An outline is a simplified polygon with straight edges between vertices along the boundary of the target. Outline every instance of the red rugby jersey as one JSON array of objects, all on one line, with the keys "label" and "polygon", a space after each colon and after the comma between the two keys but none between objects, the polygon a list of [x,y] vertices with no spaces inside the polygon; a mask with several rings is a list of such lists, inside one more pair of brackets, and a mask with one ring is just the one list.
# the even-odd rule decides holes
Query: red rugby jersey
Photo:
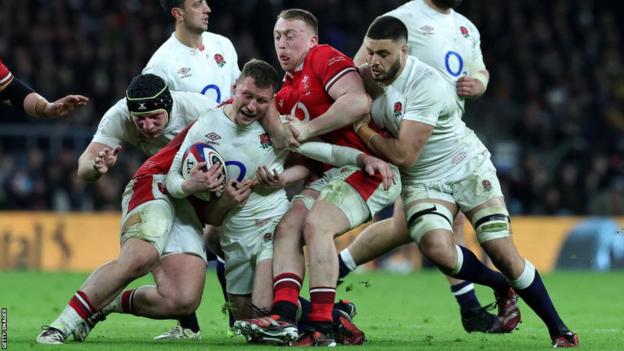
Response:
[{"label": "red rugby jersey", "polygon": [[[334,101],[328,93],[333,84],[346,74],[352,72],[358,72],[351,59],[331,46],[323,44],[311,48],[306,57],[303,64],[292,74],[286,73],[283,86],[276,94],[277,107],[280,114],[290,114],[304,121],[312,120],[326,112]],[[371,152],[353,130],[350,123],[348,126],[328,133],[320,137],[323,141],[334,144],[351,147],[370,154]]]}]

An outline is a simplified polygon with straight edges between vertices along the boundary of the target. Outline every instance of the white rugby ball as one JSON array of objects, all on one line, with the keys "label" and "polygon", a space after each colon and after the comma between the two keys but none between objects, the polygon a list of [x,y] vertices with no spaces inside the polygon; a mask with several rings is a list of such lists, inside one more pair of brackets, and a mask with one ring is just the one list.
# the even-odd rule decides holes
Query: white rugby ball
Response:
[{"label": "white rugby ball", "polygon": [[[202,170],[206,172],[215,164],[220,164],[223,166],[221,170],[224,182],[227,182],[227,174],[225,164],[225,162],[219,153],[209,145],[205,143],[194,143],[185,152],[182,159],[182,175],[184,179],[189,178],[191,171],[197,163],[206,161],[206,165]],[[211,197],[212,192],[202,192],[200,193],[195,193],[194,196],[205,201],[209,201]],[[217,197],[221,197],[222,191],[214,193]]]}]

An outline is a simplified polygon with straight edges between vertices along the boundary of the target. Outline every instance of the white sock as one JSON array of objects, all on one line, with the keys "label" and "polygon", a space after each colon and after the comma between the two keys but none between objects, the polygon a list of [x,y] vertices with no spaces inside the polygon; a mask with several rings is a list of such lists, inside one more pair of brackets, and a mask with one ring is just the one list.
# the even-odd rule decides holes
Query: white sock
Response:
[{"label": "white sock", "polygon": [[352,271],[357,268],[358,265],[357,265],[348,249],[349,248],[345,248],[339,254],[347,268],[351,271]]},{"label": "white sock", "polygon": [[535,278],[536,270],[532,263],[525,259],[525,264],[524,269],[520,276],[517,279],[509,281],[510,285],[517,290],[521,290],[525,289],[531,285]]},{"label": "white sock", "polygon": [[66,337],[70,335],[77,327],[83,320],[74,309],[70,305],[66,305],[63,311],[57,318],[50,326],[59,330],[61,330]]}]

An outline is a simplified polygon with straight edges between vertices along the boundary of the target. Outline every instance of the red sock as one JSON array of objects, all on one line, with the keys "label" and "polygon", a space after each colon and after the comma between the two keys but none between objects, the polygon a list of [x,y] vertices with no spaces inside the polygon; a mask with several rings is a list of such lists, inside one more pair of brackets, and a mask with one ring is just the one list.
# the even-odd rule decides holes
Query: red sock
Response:
[{"label": "red sock", "polygon": [[131,290],[126,290],[122,292],[121,303],[122,309],[124,313],[134,314],[132,306],[132,300],[136,289],[129,289]]},{"label": "red sock", "polygon": [[97,308],[92,304],[86,294],[82,291],[78,290],[70,300],[68,304],[77,312],[80,317],[84,320],[88,319],[93,313],[97,312]]},{"label": "red sock", "polygon": [[298,303],[298,298],[302,283],[302,278],[293,273],[284,273],[279,275],[273,279],[273,283],[274,297],[273,302],[274,304],[281,301],[289,302],[295,305],[299,304]]},{"label": "red sock", "polygon": [[330,322],[333,320],[332,315],[332,311],[334,304],[335,295],[336,293],[335,288],[329,287],[316,287],[310,288],[311,306],[311,311],[308,317],[311,322]]}]

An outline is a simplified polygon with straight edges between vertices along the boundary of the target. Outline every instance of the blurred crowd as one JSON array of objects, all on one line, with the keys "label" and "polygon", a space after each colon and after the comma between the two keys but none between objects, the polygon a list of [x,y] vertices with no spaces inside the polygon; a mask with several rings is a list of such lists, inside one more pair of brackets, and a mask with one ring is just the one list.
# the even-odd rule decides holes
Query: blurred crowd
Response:
[{"label": "blurred crowd", "polygon": [[[511,212],[515,214],[596,214],[605,215],[624,214],[624,37],[624,24],[616,18],[611,2],[598,0],[507,1],[487,0],[466,0],[457,10],[475,23],[481,33],[483,55],[492,78],[487,92],[482,98],[467,103],[466,123],[480,135],[492,152]],[[0,57],[16,76],[52,100],[69,93],[80,93],[91,98],[89,106],[64,122],[47,122],[28,118],[4,107],[0,107],[0,209],[49,210],[118,210],[122,189],[145,157],[129,148],[122,152],[118,166],[96,184],[83,183],[75,175],[78,157],[89,141],[102,114],[123,95],[129,80],[140,71],[156,48],[169,37],[173,29],[170,18],[155,1],[55,0],[4,0],[0,18]],[[283,8],[300,7],[310,10],[319,17],[321,42],[329,43],[351,56],[355,53],[372,18],[405,2],[397,0],[348,1],[344,0],[241,0],[237,1],[209,1],[212,11],[209,30],[230,37],[238,52],[240,65],[253,56],[274,62],[272,28],[276,14]]]}]

